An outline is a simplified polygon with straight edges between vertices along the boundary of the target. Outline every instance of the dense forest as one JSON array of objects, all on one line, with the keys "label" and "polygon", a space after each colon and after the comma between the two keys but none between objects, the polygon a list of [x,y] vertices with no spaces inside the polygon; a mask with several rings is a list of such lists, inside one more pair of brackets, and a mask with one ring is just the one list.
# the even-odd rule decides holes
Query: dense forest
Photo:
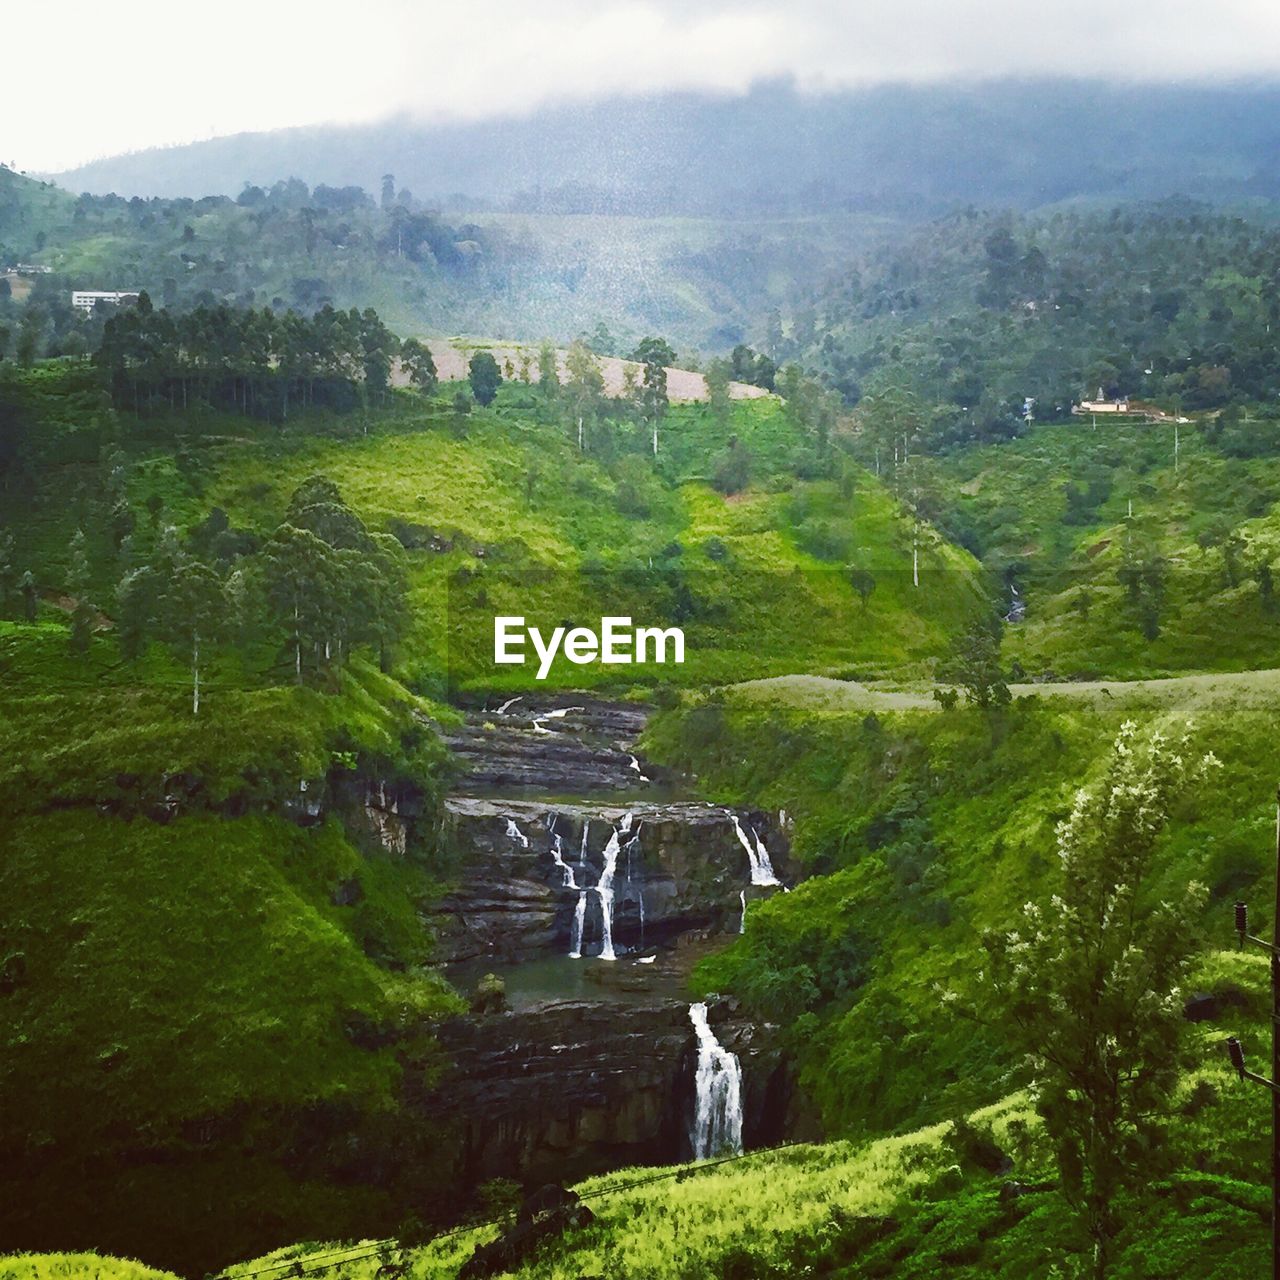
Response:
[{"label": "dense forest", "polygon": [[945,411],[949,435],[988,439],[1015,431],[1029,399],[1037,420],[1062,420],[1080,399],[1124,397],[1157,402],[1171,410],[1215,410],[1233,402],[1272,403],[1280,387],[1272,330],[1279,317],[1280,235],[1267,215],[1249,218],[1182,201],[1093,212],[1063,211],[1022,216],[969,210],[917,229],[901,243],[870,256],[773,336],[779,355],[820,366],[850,401],[888,386],[906,386]]}]

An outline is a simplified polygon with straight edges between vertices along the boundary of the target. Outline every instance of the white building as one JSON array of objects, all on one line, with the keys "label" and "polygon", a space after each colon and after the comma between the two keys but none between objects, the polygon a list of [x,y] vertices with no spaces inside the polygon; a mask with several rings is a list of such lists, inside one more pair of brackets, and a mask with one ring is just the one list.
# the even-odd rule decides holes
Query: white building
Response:
[{"label": "white building", "polygon": [[75,290],[71,295],[72,306],[91,314],[97,302],[102,301],[119,305],[137,303],[140,294],[140,290],[117,290],[113,291],[91,290]]}]

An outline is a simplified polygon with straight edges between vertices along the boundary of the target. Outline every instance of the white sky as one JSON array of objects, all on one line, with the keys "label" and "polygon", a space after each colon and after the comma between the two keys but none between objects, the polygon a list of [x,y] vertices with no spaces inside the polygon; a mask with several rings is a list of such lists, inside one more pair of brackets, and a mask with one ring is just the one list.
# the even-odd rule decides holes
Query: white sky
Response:
[{"label": "white sky", "polygon": [[0,50],[0,160],[32,171],[55,171],[104,155],[223,134],[329,121],[356,122],[407,110],[428,120],[516,113],[548,101],[676,88],[740,91],[762,78],[792,75],[806,88],[974,76],[1107,74],[1150,80],[1280,77],[1280,4],[1275,0],[735,0],[358,0],[222,0],[199,6],[176,0],[63,0],[56,4],[11,0]]}]

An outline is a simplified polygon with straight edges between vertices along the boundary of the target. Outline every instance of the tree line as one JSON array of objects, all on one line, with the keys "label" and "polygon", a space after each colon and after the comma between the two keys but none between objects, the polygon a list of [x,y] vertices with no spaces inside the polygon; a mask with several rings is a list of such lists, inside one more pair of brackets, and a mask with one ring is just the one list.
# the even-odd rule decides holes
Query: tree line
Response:
[{"label": "tree line", "polygon": [[200,307],[182,314],[155,308],[144,292],[135,307],[123,308],[106,322],[94,362],[107,381],[115,407],[139,414],[159,410],[186,410],[198,404],[282,422],[296,409],[326,407],[340,412],[383,402],[396,361],[403,360],[414,382],[426,391],[435,389],[438,377],[429,349],[415,340],[400,342],[372,309],[340,311],[327,306],[309,318],[291,310],[279,315],[266,308]]}]

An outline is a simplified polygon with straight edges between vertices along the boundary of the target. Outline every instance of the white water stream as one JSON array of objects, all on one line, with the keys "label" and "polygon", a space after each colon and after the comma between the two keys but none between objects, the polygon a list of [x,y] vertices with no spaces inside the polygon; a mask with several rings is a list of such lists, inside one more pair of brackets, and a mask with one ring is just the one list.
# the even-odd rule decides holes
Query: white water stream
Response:
[{"label": "white water stream", "polygon": [[736,835],[746,852],[749,860],[752,886],[777,886],[781,883],[774,872],[767,849],[763,841],[753,828],[744,831],[738,817],[730,811],[726,811],[731,820]]},{"label": "white water stream", "polygon": [[738,1058],[721,1046],[709,1026],[706,1003],[696,1003],[690,1006],[690,1018],[696,1034],[698,1056],[695,1081],[695,1109],[690,1138],[694,1160],[701,1160],[742,1151],[743,1104],[742,1099],[742,1071]]}]

